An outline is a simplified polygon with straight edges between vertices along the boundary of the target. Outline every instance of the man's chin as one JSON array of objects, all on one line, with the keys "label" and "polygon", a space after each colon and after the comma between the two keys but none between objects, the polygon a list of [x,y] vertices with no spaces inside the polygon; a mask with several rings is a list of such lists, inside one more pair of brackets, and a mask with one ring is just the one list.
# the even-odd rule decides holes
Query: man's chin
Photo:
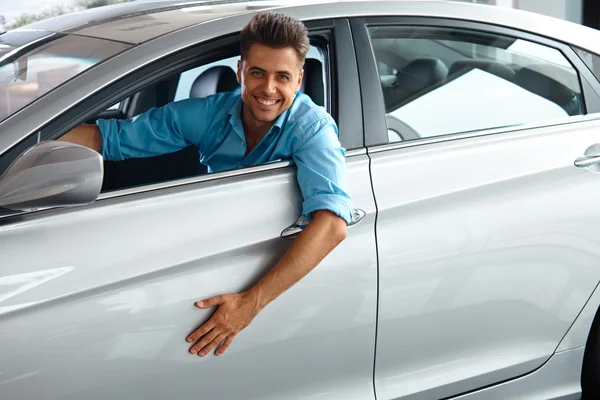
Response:
[{"label": "man's chin", "polygon": [[252,114],[254,118],[257,122],[266,123],[274,123],[280,115],[275,112],[256,112],[256,111],[252,113]]}]

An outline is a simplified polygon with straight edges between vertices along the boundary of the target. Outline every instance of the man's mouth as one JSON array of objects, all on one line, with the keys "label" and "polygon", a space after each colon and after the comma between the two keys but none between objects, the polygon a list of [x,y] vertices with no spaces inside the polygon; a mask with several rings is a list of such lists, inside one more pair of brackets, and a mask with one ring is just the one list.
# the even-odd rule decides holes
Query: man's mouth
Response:
[{"label": "man's mouth", "polygon": [[260,98],[255,96],[255,98],[260,104],[268,107],[274,105],[280,101],[279,99],[274,99]]}]

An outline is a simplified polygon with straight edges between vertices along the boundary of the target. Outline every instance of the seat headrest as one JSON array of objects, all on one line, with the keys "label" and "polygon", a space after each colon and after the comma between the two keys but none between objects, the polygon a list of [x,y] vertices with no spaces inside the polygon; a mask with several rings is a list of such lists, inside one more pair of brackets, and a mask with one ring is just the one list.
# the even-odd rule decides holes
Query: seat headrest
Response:
[{"label": "seat headrest", "polygon": [[190,90],[190,98],[201,98],[218,93],[232,91],[236,89],[239,85],[235,72],[228,66],[214,66],[201,73],[194,81]]},{"label": "seat headrest", "polygon": [[323,65],[318,59],[305,59],[303,81],[301,87],[301,91],[308,95],[314,103],[320,106],[324,106],[325,92],[323,78]]},{"label": "seat headrest", "polygon": [[448,73],[448,68],[441,60],[432,57],[416,58],[410,62],[397,73],[397,86],[403,87],[403,90],[411,94],[416,93],[428,87],[445,80]]},{"label": "seat headrest", "polygon": [[502,78],[507,80],[512,81],[515,75],[515,71],[511,68],[497,61],[485,60],[462,59],[464,60],[459,60],[453,63],[449,71],[448,77],[451,79],[466,73],[474,69],[479,69]]},{"label": "seat headrest", "polygon": [[575,97],[575,93],[565,85],[556,80],[544,73],[537,71],[534,65],[519,69],[516,73],[513,82],[518,85],[527,90],[551,101],[566,109],[568,105],[573,99]]},{"label": "seat headrest", "polygon": [[385,87],[383,90],[387,114],[401,106],[414,95],[430,87],[444,82],[448,74],[448,68],[441,60],[432,57],[416,58],[410,62],[396,74],[396,81],[389,87]]}]

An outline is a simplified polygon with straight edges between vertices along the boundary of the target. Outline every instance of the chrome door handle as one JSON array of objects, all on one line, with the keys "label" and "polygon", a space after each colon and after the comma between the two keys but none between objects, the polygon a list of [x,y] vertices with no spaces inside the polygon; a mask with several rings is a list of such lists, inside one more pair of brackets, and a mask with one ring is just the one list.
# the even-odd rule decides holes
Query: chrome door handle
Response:
[{"label": "chrome door handle", "polygon": [[[309,223],[307,219],[302,216],[300,216],[295,223],[288,227],[284,229],[281,233],[281,238],[288,239],[292,239],[296,237]],[[349,227],[355,225],[359,222],[366,216],[366,212],[361,209],[352,209],[352,219],[348,226]]]},{"label": "chrome door handle", "polygon": [[577,158],[574,162],[575,167],[583,168],[588,167],[595,164],[599,164],[600,162],[600,155],[596,155],[592,156],[585,156]]}]

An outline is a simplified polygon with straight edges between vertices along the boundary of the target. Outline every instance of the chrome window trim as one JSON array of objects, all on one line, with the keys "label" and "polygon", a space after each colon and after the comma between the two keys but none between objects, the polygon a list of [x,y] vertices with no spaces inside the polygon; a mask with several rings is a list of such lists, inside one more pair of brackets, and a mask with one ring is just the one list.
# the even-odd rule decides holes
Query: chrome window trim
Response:
[{"label": "chrome window trim", "polygon": [[600,112],[591,114],[576,116],[572,116],[555,120],[538,122],[527,124],[515,125],[507,127],[494,128],[475,131],[454,133],[454,134],[441,135],[433,137],[407,141],[402,141],[369,147],[367,150],[368,154],[418,146],[464,139],[487,136],[506,133],[565,125],[600,120]]}]

